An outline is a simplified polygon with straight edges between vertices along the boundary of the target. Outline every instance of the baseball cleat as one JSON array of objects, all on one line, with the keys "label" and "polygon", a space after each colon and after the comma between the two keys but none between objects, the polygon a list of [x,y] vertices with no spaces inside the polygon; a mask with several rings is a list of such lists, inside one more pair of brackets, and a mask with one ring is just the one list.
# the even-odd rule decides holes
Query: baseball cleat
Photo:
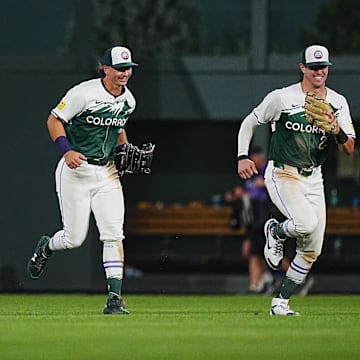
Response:
[{"label": "baseball cleat", "polygon": [[49,255],[45,253],[45,247],[48,243],[51,237],[44,235],[39,240],[32,258],[29,261],[27,267],[28,272],[31,278],[35,280],[39,278],[42,275],[45,263],[51,255],[52,254]]},{"label": "baseball cleat", "polygon": [[291,310],[288,304],[290,299],[273,298],[272,301],[270,313],[271,316],[300,316],[299,312],[298,312]]},{"label": "baseball cleat", "polygon": [[265,223],[264,228],[264,232],[266,240],[264,251],[264,256],[267,263],[271,269],[276,270],[280,270],[283,257],[283,244],[286,239],[281,239],[276,235],[275,231],[275,227],[279,222],[275,219],[271,218]]},{"label": "baseball cleat", "polygon": [[129,312],[125,307],[125,303],[124,301],[120,296],[110,294],[109,297],[104,309],[103,313],[106,314],[120,314],[118,315],[125,314],[129,314]]}]

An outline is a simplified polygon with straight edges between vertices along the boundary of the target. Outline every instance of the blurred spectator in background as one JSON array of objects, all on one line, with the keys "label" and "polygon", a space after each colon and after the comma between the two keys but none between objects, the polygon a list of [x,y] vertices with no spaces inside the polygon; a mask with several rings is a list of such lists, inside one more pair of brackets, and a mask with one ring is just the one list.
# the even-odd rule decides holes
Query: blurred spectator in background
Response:
[{"label": "blurred spectator in background", "polygon": [[253,218],[251,200],[249,195],[243,187],[239,185],[235,187],[232,191],[227,191],[224,196],[225,204],[229,205],[232,209],[230,217],[230,225],[232,229],[236,230],[243,227],[246,228],[252,222]]},{"label": "blurred spectator in background", "polygon": [[242,256],[248,261],[249,283],[249,293],[264,293],[269,294],[274,292],[274,279],[265,262],[263,255],[263,249],[265,242],[263,227],[270,214],[274,215],[275,207],[273,207],[264,184],[264,180],[263,176],[267,161],[264,150],[259,147],[254,147],[250,153],[250,156],[259,172],[257,176],[254,176],[245,182],[243,186],[236,186],[232,192],[229,191],[224,194],[225,202],[232,207],[232,211],[230,221],[230,226],[235,230],[242,227],[246,229],[246,234],[242,244]]},{"label": "blurred spectator in background", "polygon": [[273,283],[274,279],[265,262],[263,255],[263,249],[265,242],[263,230],[264,223],[275,210],[271,202],[264,184],[264,175],[267,159],[264,150],[260,147],[253,147],[249,155],[258,170],[258,174],[245,182],[245,188],[250,197],[251,201],[253,220],[247,225],[247,238],[243,241],[242,256],[248,260],[249,282],[249,292],[254,293],[264,293],[269,294],[274,291]]}]

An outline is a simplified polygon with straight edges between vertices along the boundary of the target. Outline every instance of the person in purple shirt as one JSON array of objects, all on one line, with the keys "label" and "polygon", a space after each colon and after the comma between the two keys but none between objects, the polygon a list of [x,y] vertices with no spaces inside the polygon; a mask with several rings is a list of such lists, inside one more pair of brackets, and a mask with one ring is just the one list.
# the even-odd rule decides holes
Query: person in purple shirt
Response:
[{"label": "person in purple shirt", "polygon": [[253,220],[247,227],[247,238],[243,241],[242,252],[242,256],[248,260],[249,284],[249,292],[254,293],[264,293],[269,294],[274,291],[273,282],[273,277],[266,264],[263,255],[263,249],[265,241],[264,237],[263,228],[265,222],[276,210],[272,204],[264,184],[264,174],[267,162],[267,158],[263,149],[259,147],[253,147],[250,152],[249,156],[258,170],[258,174],[245,181],[245,189],[251,200],[253,216]]}]

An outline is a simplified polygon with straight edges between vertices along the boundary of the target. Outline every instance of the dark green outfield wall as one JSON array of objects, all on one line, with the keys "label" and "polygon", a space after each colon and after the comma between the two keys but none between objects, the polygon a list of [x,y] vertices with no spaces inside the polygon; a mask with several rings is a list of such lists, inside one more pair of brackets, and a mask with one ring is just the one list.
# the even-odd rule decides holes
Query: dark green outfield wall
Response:
[{"label": "dark green outfield wall", "polygon": [[[287,31],[281,31],[276,22],[270,21],[268,32],[257,23],[257,17],[250,22],[248,18],[251,9],[257,15],[269,14],[275,19],[292,10],[289,1],[268,1],[269,13],[264,10],[265,1],[245,2],[233,0],[232,17],[239,18],[239,24],[222,26],[228,16],[223,7],[210,7],[208,1],[195,2],[201,7],[201,25],[212,29],[203,32],[203,37],[209,46],[205,55],[169,58],[162,56],[151,59],[136,58],[140,64],[129,84],[138,101],[138,107],[128,126],[129,137],[133,142],[154,141],[157,145],[151,176],[129,176],[124,179],[126,203],[132,205],[140,201],[162,201],[166,203],[197,201],[210,202],[212,195],[221,194],[240,182],[236,174],[236,136],[241,119],[272,89],[287,85],[298,80],[298,47],[295,42],[295,33],[300,29],[297,23]],[[89,240],[81,249],[55,256],[49,265],[49,272],[38,282],[27,280],[26,263],[41,233],[53,233],[61,226],[54,183],[54,170],[59,156],[46,131],[46,121],[49,111],[72,85],[93,76],[97,59],[90,54],[90,14],[84,10],[85,0],[65,1],[59,6],[44,0],[33,2],[23,0],[15,3],[7,0],[3,3],[0,25],[3,34],[0,41],[1,146],[1,194],[0,291],[6,289],[44,290],[49,289],[91,289],[101,273],[96,229],[92,228],[89,234]],[[360,81],[360,56],[332,56],[333,65],[328,85],[347,95],[354,119],[360,119],[359,85]],[[349,165],[348,178],[337,178],[337,157],[334,152],[325,170],[330,175],[327,181],[329,188],[338,187],[341,204],[350,205],[352,196],[359,191],[359,152]],[[296,5],[300,15],[323,1],[302,1]],[[266,147],[268,143],[268,129],[258,130],[254,141]],[[232,52],[235,36],[241,36],[242,49]],[[224,45],[215,56],[213,46],[217,49],[219,44]]]}]

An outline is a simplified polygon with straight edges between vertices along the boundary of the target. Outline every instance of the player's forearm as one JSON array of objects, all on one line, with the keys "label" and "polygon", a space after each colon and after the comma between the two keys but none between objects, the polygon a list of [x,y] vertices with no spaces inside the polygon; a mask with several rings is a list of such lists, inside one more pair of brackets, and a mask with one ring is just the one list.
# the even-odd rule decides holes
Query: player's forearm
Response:
[{"label": "player's forearm", "polygon": [[238,135],[238,156],[241,155],[247,155],[249,150],[250,143],[256,128],[257,124],[257,120],[255,116],[251,113],[244,119],[240,127]]},{"label": "player's forearm", "polygon": [[125,129],[124,129],[119,133],[118,140],[118,144],[121,144],[128,143],[128,140],[127,135]]},{"label": "player's forearm", "polygon": [[348,137],[348,140],[343,144],[339,145],[340,148],[345,154],[350,156],[351,155],[354,153],[355,143],[355,142],[354,138],[350,137]]}]

